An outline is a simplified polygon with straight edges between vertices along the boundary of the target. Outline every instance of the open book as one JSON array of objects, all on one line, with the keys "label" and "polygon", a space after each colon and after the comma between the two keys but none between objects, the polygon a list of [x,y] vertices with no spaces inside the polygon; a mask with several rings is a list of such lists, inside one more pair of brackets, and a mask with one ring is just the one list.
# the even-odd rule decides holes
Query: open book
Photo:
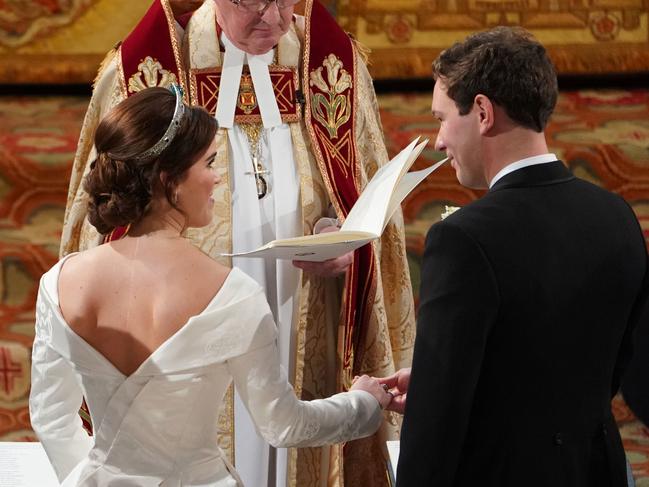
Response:
[{"label": "open book", "polygon": [[250,257],[264,257],[295,260],[322,261],[337,257],[362,246],[380,237],[391,217],[406,196],[426,177],[444,163],[445,159],[425,169],[408,173],[409,169],[427,144],[428,140],[418,143],[419,137],[413,141],[388,163],[379,169],[368,183],[349,213],[339,231],[284,239],[274,240],[255,250],[234,254],[221,254],[225,256]]}]

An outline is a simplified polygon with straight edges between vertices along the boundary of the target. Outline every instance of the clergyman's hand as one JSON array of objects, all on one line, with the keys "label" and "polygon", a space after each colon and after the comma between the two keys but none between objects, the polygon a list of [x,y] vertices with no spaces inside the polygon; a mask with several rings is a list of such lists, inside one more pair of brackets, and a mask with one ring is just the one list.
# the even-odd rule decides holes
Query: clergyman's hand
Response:
[{"label": "clergyman's hand", "polygon": [[403,414],[405,410],[408,389],[409,385],[411,368],[403,368],[392,375],[387,377],[378,379],[379,383],[386,385],[393,396],[392,400],[386,409],[392,411]]},{"label": "clergyman's hand", "polygon": [[[353,251],[341,256],[321,262],[317,262],[294,260],[292,264],[306,272],[312,273],[324,277],[334,277],[339,275],[345,273],[353,261]],[[319,233],[326,233],[340,230],[335,226],[330,226],[322,229]]]}]

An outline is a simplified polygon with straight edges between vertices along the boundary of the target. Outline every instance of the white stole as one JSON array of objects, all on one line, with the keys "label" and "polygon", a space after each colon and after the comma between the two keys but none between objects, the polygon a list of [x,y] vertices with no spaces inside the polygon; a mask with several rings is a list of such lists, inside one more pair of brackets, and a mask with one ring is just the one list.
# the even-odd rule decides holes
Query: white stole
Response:
[{"label": "white stole", "polygon": [[[296,162],[293,155],[293,148],[289,126],[281,122],[268,71],[268,63],[273,60],[274,51],[261,56],[241,55],[242,51],[233,49],[228,39],[222,36],[226,49],[221,87],[216,113],[223,120],[219,124],[228,129],[232,201],[232,251],[236,253],[254,249],[274,239],[303,235],[300,195],[300,181]],[[242,270],[255,279],[264,289],[279,330],[278,345],[282,365],[287,369],[289,379],[294,376],[295,335],[300,272],[290,261],[238,258],[233,258],[233,266]],[[273,450],[259,435],[239,396],[235,393],[235,466],[245,485],[255,486],[286,487],[287,481],[288,451],[284,449]],[[234,121],[234,105],[238,91],[242,65],[248,59],[250,68],[264,126],[260,140],[260,153],[263,167],[270,172],[264,176],[269,186],[268,194],[262,200],[258,199],[252,161],[247,136]]]}]

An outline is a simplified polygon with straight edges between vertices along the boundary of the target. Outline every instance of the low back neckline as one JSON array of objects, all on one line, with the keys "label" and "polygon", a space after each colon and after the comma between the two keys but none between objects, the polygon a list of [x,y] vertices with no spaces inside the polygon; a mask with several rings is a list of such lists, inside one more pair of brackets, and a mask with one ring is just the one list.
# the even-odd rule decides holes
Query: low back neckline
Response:
[{"label": "low back neckline", "polygon": [[236,268],[230,269],[224,281],[204,308],[199,312],[189,317],[179,328],[156,347],[149,354],[130,374],[125,374],[103,354],[88,342],[72,328],[64,317],[60,306],[59,291],[59,279],[62,267],[69,258],[80,253],[80,252],[74,252],[62,257],[53,270],[56,272],[53,289],[46,290],[54,304],[53,309],[62,324],[69,333],[72,336],[110,368],[126,380],[138,375],[142,369],[180,336],[184,334],[194,320],[207,312],[218,302],[223,290],[227,287],[234,273],[239,272]]}]

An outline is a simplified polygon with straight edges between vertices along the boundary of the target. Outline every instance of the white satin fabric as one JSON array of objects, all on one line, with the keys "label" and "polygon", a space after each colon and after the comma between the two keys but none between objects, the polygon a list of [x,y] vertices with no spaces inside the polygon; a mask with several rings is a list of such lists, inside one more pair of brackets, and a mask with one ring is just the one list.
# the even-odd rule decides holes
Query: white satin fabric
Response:
[{"label": "white satin fabric", "polygon": [[[382,416],[378,403],[369,393],[353,391],[322,400],[299,401],[287,381],[276,346],[277,330],[260,286],[238,269],[233,269],[222,287],[203,312],[193,317],[175,334],[165,342],[130,376],[125,376],[67,325],[59,311],[57,283],[62,260],[43,276],[40,284],[36,314],[36,333],[32,357],[31,422],[63,486],[177,487],[182,486],[243,486],[242,482],[217,445],[216,428],[219,406],[232,379],[259,432],[268,442],[277,447],[310,446],[346,441],[372,434],[380,425]],[[77,412],[83,395],[87,400],[95,429],[95,435],[92,439],[84,433]]]}]

